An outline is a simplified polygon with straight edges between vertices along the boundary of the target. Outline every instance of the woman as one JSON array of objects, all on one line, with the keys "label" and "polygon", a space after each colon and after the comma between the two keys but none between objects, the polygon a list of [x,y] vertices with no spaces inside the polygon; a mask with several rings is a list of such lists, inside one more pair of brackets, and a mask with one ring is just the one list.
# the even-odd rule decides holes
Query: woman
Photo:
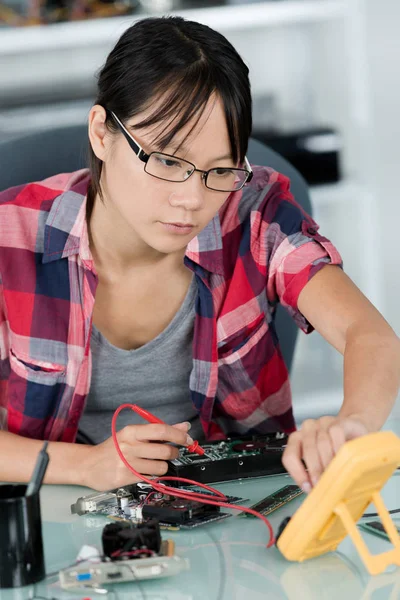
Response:
[{"label": "woman", "polygon": [[[15,188],[0,194],[1,240],[0,348],[1,352],[0,422],[0,454],[11,458],[0,465],[0,480],[27,481],[42,439],[49,439],[50,462],[46,482],[83,484],[103,491],[132,481],[132,475],[119,460],[109,435],[112,412],[123,402],[135,402],[157,414],[169,425],[143,424],[128,410],[120,416],[118,439],[124,454],[138,472],[160,476],[167,471],[167,460],[178,456],[175,445],[189,445],[193,438],[219,439],[226,434],[278,430],[292,432],[284,458],[286,469],[307,492],[345,440],[380,428],[390,412],[399,387],[399,341],[385,321],[342,272],[340,254],[290,196],[288,179],[266,167],[250,167],[245,155],[251,128],[251,100],[247,68],[226,38],[204,26],[177,18],[144,19],[126,31],[110,54],[99,76],[97,101],[89,113],[90,169]],[[295,433],[288,376],[279,348],[272,317],[280,301],[304,331],[318,330],[344,357],[345,380],[343,405],[337,416],[308,421]],[[80,437],[95,444],[74,444],[79,427]]]}]

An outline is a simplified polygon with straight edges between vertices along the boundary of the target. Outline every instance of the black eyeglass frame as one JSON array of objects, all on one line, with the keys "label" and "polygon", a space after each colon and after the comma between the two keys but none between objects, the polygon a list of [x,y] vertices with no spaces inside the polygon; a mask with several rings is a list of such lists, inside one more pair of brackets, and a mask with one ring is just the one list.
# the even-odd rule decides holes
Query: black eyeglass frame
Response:
[{"label": "black eyeglass frame", "polygon": [[[247,177],[240,187],[234,190],[222,190],[210,187],[207,184],[207,180],[210,172],[218,168],[216,167],[206,170],[197,169],[195,165],[189,161],[163,152],[154,151],[147,154],[143,149],[136,141],[117,116],[113,111],[110,111],[106,110],[112,117],[131,148],[137,157],[145,164],[144,169],[146,173],[158,179],[178,183],[183,183],[189,179],[195,171],[201,173],[205,186],[214,191],[225,193],[229,192],[240,191],[246,184],[250,182],[253,177],[253,172],[246,156],[245,155],[244,162],[246,168],[233,168],[237,171],[240,171],[247,174]],[[146,170],[146,166],[152,154],[160,154],[164,156],[169,157],[175,160],[180,160],[189,164],[194,168],[186,180],[172,180],[159,177],[151,173]]]}]

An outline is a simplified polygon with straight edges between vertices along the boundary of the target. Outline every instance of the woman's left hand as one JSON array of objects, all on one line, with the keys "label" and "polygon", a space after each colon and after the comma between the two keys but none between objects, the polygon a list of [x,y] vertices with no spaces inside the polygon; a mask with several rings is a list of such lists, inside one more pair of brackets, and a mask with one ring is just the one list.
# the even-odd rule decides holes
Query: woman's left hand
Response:
[{"label": "woman's left hand", "polygon": [[345,417],[335,417],[327,416],[315,420],[311,419],[304,421],[300,429],[289,436],[288,443],[283,455],[282,461],[285,468],[295,481],[305,492],[309,492],[316,483],[324,470],[343,444],[347,441],[358,437],[367,434],[369,430],[357,414]]}]

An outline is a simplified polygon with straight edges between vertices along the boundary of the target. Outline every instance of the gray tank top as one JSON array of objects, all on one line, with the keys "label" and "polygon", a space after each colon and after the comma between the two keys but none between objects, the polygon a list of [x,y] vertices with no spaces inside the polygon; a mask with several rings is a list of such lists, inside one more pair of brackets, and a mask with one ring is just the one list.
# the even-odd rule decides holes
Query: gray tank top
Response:
[{"label": "gray tank top", "polygon": [[[91,345],[93,370],[90,389],[78,429],[97,444],[110,437],[112,416],[117,407],[124,403],[134,403],[148,410],[169,424],[187,421],[192,423],[191,434],[196,440],[204,436],[197,412],[191,400],[189,386],[189,378],[192,367],[192,346],[195,311],[194,306],[197,293],[197,284],[194,276],[184,301],[173,319],[163,332],[142,347],[132,350],[126,350],[114,347],[94,326],[92,330]],[[147,423],[132,410],[126,409],[119,414],[117,425],[118,430],[129,424]]]}]

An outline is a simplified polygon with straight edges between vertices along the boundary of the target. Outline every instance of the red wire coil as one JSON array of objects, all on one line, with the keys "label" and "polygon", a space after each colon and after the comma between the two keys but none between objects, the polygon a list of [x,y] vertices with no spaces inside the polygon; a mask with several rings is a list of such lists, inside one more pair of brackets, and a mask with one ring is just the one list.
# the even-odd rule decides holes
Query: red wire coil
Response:
[{"label": "red wire coil", "polygon": [[[161,493],[170,495],[188,500],[196,500],[203,503],[237,510],[251,514],[261,519],[267,526],[269,530],[270,538],[266,548],[271,547],[275,541],[272,527],[269,521],[265,516],[250,508],[231,504],[225,501],[227,497],[217,490],[204,484],[185,478],[165,476],[154,479],[150,479],[139,473],[129,464],[122,452],[119,445],[117,437],[116,424],[119,413],[124,409],[128,408],[140,414],[135,405],[126,403],[119,406],[114,413],[111,426],[112,432],[112,437],[117,453],[124,464],[139,480],[147,483],[153,487],[153,489]],[[218,498],[222,500],[213,499],[209,496],[198,492],[187,492],[159,483],[161,481],[179,481],[200,487],[213,493]]]}]

